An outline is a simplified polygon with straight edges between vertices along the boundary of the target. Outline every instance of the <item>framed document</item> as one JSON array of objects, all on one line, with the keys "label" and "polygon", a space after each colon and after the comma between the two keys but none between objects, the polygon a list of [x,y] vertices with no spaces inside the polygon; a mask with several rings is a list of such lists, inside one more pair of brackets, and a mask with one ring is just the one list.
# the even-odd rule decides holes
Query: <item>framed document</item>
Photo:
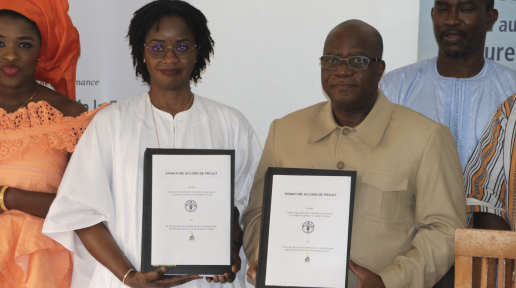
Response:
[{"label": "framed document", "polygon": [[356,171],[323,170],[283,168],[268,168],[265,178],[257,282],[256,288],[273,287],[347,287],[348,268],[356,175]]},{"label": "framed document", "polygon": [[235,164],[235,150],[160,149],[147,149],[144,156],[143,218],[142,223],[142,247],[141,270],[145,272],[153,271],[160,267],[166,267],[166,275],[183,275],[188,274],[211,275],[220,275],[231,272],[232,262],[231,249],[233,230],[233,208]]}]

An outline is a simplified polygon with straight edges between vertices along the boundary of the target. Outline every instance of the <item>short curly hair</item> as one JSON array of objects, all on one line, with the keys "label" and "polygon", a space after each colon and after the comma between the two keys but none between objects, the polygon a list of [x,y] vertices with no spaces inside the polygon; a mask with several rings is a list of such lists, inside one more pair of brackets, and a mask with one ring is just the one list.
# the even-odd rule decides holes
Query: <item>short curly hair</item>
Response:
[{"label": "short curly hair", "polygon": [[147,34],[155,23],[160,21],[163,17],[174,16],[182,18],[186,23],[195,36],[196,44],[199,46],[195,66],[189,78],[196,83],[201,77],[201,72],[206,68],[207,62],[210,62],[210,54],[213,53],[213,47],[215,43],[211,36],[211,33],[207,25],[208,21],[202,12],[188,3],[180,0],[156,0],[147,4],[135,12],[129,26],[128,34],[127,35],[131,49],[131,53],[133,60],[133,65],[135,68],[136,76],[140,76],[144,83],[151,84],[149,72],[144,61],[144,45]]}]

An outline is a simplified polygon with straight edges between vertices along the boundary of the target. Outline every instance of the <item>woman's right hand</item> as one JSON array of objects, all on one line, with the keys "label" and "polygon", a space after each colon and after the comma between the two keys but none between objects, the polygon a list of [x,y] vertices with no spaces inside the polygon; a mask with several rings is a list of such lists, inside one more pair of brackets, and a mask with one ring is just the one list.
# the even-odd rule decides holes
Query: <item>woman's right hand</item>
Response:
[{"label": "woman's right hand", "polygon": [[162,267],[154,271],[145,273],[139,272],[132,272],[126,277],[125,284],[130,287],[137,288],[164,287],[171,287],[181,285],[196,279],[202,279],[202,277],[195,275],[176,276],[168,277],[164,275],[166,268]]},{"label": "woman's right hand", "polygon": [[[124,254],[105,225],[101,222],[89,227],[76,230],[76,232],[89,253],[99,262],[113,273],[118,279],[122,281],[127,272],[134,267]],[[154,271],[146,273],[131,271],[125,278],[125,284],[130,287],[138,288],[167,287],[177,286],[193,280],[203,278],[196,275],[192,275],[169,277],[165,277],[166,268],[162,267]]]}]

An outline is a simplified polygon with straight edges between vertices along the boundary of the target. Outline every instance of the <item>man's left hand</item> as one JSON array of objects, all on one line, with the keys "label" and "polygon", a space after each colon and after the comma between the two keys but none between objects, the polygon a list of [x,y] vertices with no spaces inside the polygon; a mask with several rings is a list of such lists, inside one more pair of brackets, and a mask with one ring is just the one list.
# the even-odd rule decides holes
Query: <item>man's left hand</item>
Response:
[{"label": "man's left hand", "polygon": [[352,261],[349,261],[349,267],[352,272],[357,275],[358,279],[359,279],[358,288],[385,288],[383,281],[380,276],[369,270],[363,267],[356,264]]},{"label": "man's left hand", "polygon": [[212,277],[206,277],[206,281],[209,282],[220,283],[224,284],[225,283],[231,283],[235,280],[236,276],[236,274],[241,268],[241,259],[239,256],[238,252],[232,252],[233,258],[234,263],[232,267],[232,272],[234,273],[226,273],[223,275],[215,275]]}]

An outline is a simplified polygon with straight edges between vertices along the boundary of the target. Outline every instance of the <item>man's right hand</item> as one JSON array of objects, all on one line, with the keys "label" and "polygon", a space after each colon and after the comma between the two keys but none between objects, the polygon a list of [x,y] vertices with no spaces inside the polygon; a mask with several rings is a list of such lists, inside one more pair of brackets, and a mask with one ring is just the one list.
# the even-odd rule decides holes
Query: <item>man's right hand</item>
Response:
[{"label": "man's right hand", "polygon": [[171,287],[181,285],[193,280],[202,279],[202,277],[195,275],[176,276],[164,278],[165,274],[166,268],[162,267],[154,271],[146,273],[138,272],[131,272],[126,278],[125,284],[130,287],[137,288],[163,287]]},{"label": "man's right hand", "polygon": [[247,271],[247,276],[251,278],[255,281],[256,281],[257,277],[257,270],[258,262],[257,260],[250,264],[250,265]]},{"label": "man's right hand", "polygon": [[350,269],[358,278],[359,279],[358,288],[385,288],[385,286],[381,277],[380,276],[364,267],[360,266],[352,261],[350,259],[349,263],[349,267]]}]

